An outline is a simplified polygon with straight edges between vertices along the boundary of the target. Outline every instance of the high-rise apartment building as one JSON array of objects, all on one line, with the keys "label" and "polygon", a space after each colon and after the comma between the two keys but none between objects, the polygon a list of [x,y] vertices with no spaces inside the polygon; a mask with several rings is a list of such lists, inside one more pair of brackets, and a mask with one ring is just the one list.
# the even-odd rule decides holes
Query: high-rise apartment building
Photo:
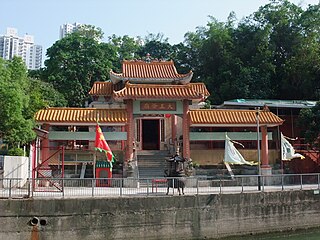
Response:
[{"label": "high-rise apartment building", "polygon": [[42,65],[42,46],[34,44],[34,37],[31,35],[25,34],[24,37],[19,37],[17,29],[13,28],[7,28],[6,34],[0,37],[0,57],[7,60],[11,60],[15,56],[21,56],[27,67],[27,68],[31,70],[40,69]]},{"label": "high-rise apartment building", "polygon": [[67,34],[69,34],[78,30],[78,28],[83,24],[77,23],[76,22],[72,24],[68,23],[66,23],[60,26],[60,32],[59,37],[60,39],[64,38]]}]

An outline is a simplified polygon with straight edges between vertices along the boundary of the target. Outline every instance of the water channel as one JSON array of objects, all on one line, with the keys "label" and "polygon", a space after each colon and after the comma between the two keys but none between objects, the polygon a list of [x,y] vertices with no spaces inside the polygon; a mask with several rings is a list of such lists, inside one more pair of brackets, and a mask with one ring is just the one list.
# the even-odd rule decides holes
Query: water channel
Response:
[{"label": "water channel", "polygon": [[246,236],[242,236],[222,238],[219,240],[319,240],[320,238],[320,228],[314,228],[310,229],[300,230],[288,232],[281,232],[265,234],[259,234]]}]

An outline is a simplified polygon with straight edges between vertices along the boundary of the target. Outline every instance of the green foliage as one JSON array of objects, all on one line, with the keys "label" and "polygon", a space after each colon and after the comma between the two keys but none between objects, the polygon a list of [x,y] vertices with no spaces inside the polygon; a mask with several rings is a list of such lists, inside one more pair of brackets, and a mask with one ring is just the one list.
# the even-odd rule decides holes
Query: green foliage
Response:
[{"label": "green foliage", "polygon": [[168,43],[168,39],[164,37],[164,35],[160,33],[156,34],[150,34],[144,38],[144,43],[140,48],[138,52],[138,55],[142,58],[146,56],[148,53],[153,58],[158,59],[169,60],[173,51],[173,46]]},{"label": "green foliage", "polygon": [[234,13],[230,14],[227,22],[220,22],[211,17],[206,27],[198,27],[195,32],[188,32],[185,36],[184,46],[179,46],[179,51],[176,56],[194,71],[194,80],[205,82],[211,94],[210,99],[213,104],[220,104],[224,101],[235,98],[253,98],[300,99],[317,100],[319,96],[320,83],[319,79],[320,63],[320,29],[319,25],[320,19],[319,5],[311,5],[305,10],[286,0],[272,0],[254,13],[236,24],[236,17]]},{"label": "green foliage", "polygon": [[141,45],[139,41],[141,40],[139,39],[135,39],[126,35],[122,37],[114,35],[113,35],[109,37],[109,44],[114,47],[118,57],[118,61],[114,62],[113,65],[115,67],[114,71],[120,71],[121,67],[121,62],[124,60],[131,60],[138,57],[137,55],[137,51],[138,51]]},{"label": "green foliage", "polygon": [[68,103],[68,106],[74,106],[76,107],[83,106],[88,97],[88,93],[90,89],[95,81],[103,81],[108,79],[108,74],[113,65],[111,64],[116,58],[116,50],[109,44],[103,43],[98,41],[95,36],[100,36],[100,33],[92,34],[93,30],[92,28],[88,34],[85,29],[82,31],[75,32],[58,41],[46,51],[48,58],[45,62],[46,67],[44,71],[44,78],[49,82],[64,96]]},{"label": "green foliage", "polygon": [[7,155],[12,156],[24,156],[24,150],[20,148],[12,148],[8,150]]},{"label": "green foliage", "polygon": [[303,130],[302,134],[303,134],[307,142],[314,146],[316,145],[318,148],[320,145],[319,137],[320,133],[320,102],[317,102],[316,106],[310,109],[303,109],[301,110],[299,115],[298,124]]},{"label": "green foliage", "polygon": [[0,137],[3,138],[4,142],[8,143],[9,147],[14,147],[26,144],[35,138],[35,136],[32,130],[34,124],[31,116],[30,115],[30,108],[31,110],[29,93],[30,85],[26,68],[21,58],[15,57],[9,61],[0,60],[0,101],[1,105],[0,112]]}]

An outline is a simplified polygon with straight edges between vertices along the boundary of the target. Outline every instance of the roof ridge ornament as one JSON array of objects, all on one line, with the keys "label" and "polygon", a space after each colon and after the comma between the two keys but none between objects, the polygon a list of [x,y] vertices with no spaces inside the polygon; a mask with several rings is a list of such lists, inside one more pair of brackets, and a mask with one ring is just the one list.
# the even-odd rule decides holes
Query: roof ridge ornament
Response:
[{"label": "roof ridge ornament", "polygon": [[149,53],[148,54],[147,52],[146,57],[145,59],[146,63],[150,63],[151,61],[151,57]]}]

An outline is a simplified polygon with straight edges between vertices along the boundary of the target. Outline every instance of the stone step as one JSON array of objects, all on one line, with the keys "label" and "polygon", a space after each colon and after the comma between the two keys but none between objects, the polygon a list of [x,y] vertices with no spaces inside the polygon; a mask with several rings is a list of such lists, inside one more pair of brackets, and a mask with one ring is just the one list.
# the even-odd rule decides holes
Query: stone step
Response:
[{"label": "stone step", "polygon": [[164,175],[164,169],[166,165],[166,161],[165,160],[168,156],[168,152],[166,151],[152,150],[147,150],[145,151],[139,151],[137,152],[137,156],[139,175],[140,178],[152,178],[163,177]]},{"label": "stone step", "polygon": [[137,156],[149,155],[152,156],[169,156],[169,152],[168,151],[158,150],[140,150],[138,151],[137,152]]}]

